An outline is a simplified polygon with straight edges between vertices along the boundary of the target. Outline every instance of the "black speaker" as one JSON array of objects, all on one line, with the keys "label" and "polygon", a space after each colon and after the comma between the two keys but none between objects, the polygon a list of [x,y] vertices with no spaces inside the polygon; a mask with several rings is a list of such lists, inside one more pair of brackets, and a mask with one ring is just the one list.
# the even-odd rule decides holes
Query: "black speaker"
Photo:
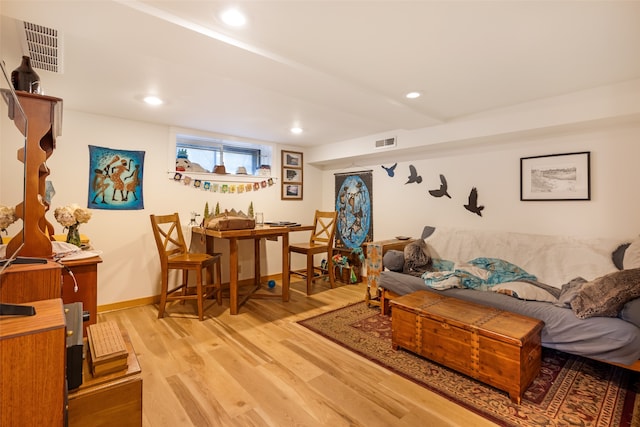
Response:
[{"label": "black speaker", "polygon": [[83,383],[83,310],[81,301],[76,303],[65,304],[64,308],[66,320],[67,338],[66,337],[67,367],[66,371],[67,379],[67,386],[70,391],[77,388]]}]

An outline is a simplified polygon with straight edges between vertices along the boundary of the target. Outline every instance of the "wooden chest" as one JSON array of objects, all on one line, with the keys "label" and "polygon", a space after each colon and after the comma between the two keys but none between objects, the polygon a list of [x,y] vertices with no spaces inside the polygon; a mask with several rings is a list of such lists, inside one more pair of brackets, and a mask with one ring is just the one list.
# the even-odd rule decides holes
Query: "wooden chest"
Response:
[{"label": "wooden chest", "polygon": [[391,300],[392,318],[392,344],[394,349],[401,347],[507,392],[513,402],[519,403],[524,392],[539,372],[541,364],[541,344],[540,331],[544,325],[542,321],[517,314],[441,295],[428,291],[419,291]]}]

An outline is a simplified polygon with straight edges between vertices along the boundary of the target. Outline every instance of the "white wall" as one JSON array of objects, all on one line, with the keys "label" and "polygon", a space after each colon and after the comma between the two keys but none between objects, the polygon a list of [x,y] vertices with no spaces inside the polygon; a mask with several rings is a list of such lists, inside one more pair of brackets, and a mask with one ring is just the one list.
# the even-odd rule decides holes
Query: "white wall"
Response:
[{"label": "white wall", "polygon": [[[640,199],[637,187],[640,182],[640,122],[632,120],[613,124],[607,121],[577,129],[557,131],[535,136],[503,137],[470,146],[420,150],[419,143],[425,131],[406,132],[402,139],[412,138],[415,146],[409,154],[388,152],[383,160],[355,159],[349,168],[322,170],[308,164],[310,156],[305,152],[304,201],[281,201],[279,185],[267,190],[242,194],[219,194],[186,187],[167,178],[169,127],[160,126],[65,110],[62,135],[48,164],[56,191],[51,208],[72,203],[85,204],[88,190],[89,145],[146,152],[143,181],[145,209],[137,211],[94,210],[92,220],[80,229],[89,236],[95,248],[103,251],[104,263],[99,266],[98,304],[102,305],[156,295],[159,289],[159,265],[148,218],[149,214],[178,211],[186,224],[192,210],[202,212],[206,201],[212,210],[218,200],[222,209],[231,208],[246,210],[252,201],[256,211],[263,211],[267,219],[287,219],[309,223],[316,208],[331,209],[334,205],[334,173],[371,168],[373,172],[373,209],[374,239],[381,239],[399,235],[418,236],[425,224],[454,226],[554,234],[565,234],[628,239],[640,234]],[[519,162],[521,157],[590,150],[592,201],[520,202],[519,197]],[[15,151],[21,142],[15,130],[3,125],[0,159],[0,204],[16,204],[20,198],[22,166],[16,159]],[[281,260],[279,242],[265,242],[266,274],[279,274]],[[463,209],[469,190],[474,186],[478,188],[480,203],[486,206],[481,218]],[[447,177],[451,199],[431,197],[426,191],[439,187],[439,173]],[[242,278],[252,276],[252,264],[247,245],[243,245]],[[414,165],[423,179],[422,184],[405,184],[410,164]],[[274,156],[273,172],[279,184],[280,148],[300,151],[300,148],[278,146]],[[388,165],[399,162],[394,178],[389,178],[380,164]],[[48,216],[58,232],[62,231],[50,212]],[[305,240],[308,234],[300,233],[291,240]],[[340,153],[331,152],[325,158],[339,158]],[[9,228],[10,235],[15,234],[17,225]]]},{"label": "white wall", "polygon": [[[316,168],[304,166],[304,201],[280,201],[280,149],[298,149],[276,145],[272,173],[277,183],[272,187],[242,194],[221,194],[196,189],[168,179],[167,166],[170,162],[168,146],[170,135],[169,127],[130,121],[69,110],[64,110],[62,136],[57,139],[57,148],[47,163],[51,171],[49,178],[53,183],[56,191],[48,218],[59,234],[64,230],[53,218],[53,211],[56,207],[74,203],[86,206],[89,181],[89,145],[128,150],[145,150],[145,159],[143,181],[144,209],[123,211],[103,210],[92,210],[93,216],[90,222],[81,226],[81,232],[89,236],[94,247],[103,252],[103,262],[98,269],[98,305],[102,305],[157,295],[159,291],[159,262],[148,215],[179,212],[183,223],[189,223],[191,210],[203,213],[207,201],[212,212],[218,201],[221,209],[234,209],[246,212],[253,201],[254,210],[264,212],[267,220],[291,220],[309,223],[321,200],[320,173]],[[15,150],[20,144],[18,132],[2,127],[3,140],[0,170],[0,193],[3,199],[0,204],[16,204],[22,199],[15,180],[22,177],[22,164],[16,160]],[[265,242],[264,274],[279,274],[281,269],[281,242]],[[252,276],[251,242],[241,242],[241,279]],[[301,232],[291,236],[291,241],[308,239],[308,233]],[[19,229],[19,222],[9,228],[10,235],[14,235]],[[222,249],[227,260],[228,246],[225,242],[215,250]],[[223,280],[228,280],[228,271],[223,267]],[[10,139],[16,143],[6,143]]]},{"label": "white wall", "polygon": [[[374,239],[378,240],[400,235],[419,236],[424,225],[452,226],[549,234],[562,234],[629,239],[640,234],[640,136],[640,121],[626,123],[590,126],[582,130],[558,132],[543,136],[512,139],[498,138],[494,141],[459,149],[418,152],[413,151],[409,160],[403,155],[389,152],[384,160],[358,161],[350,168],[323,171],[323,204],[332,204],[334,199],[334,173],[373,168],[373,211]],[[520,201],[520,157],[591,151],[591,201],[561,201],[529,202]],[[480,204],[485,205],[482,218],[464,209],[470,189],[475,186],[478,190]],[[427,190],[438,188],[441,172],[447,179],[452,199],[432,197]],[[424,181],[420,184],[406,184],[410,164],[415,166]],[[395,176],[390,178],[380,165],[389,166],[399,160]]]}]

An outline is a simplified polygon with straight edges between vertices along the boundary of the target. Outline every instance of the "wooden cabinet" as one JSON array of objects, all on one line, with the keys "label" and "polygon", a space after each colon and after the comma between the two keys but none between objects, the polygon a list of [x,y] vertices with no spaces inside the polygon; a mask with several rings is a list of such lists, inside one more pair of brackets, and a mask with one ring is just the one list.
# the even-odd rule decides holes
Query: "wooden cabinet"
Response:
[{"label": "wooden cabinet", "polygon": [[0,317],[0,392],[2,397],[0,401],[0,425],[25,427],[62,426],[64,422],[65,390],[65,320],[61,298],[24,303],[35,307],[36,312],[35,316],[9,317]]},{"label": "wooden cabinet", "polygon": [[[84,330],[84,336],[86,336],[86,328],[90,325],[95,324],[97,320],[97,276],[98,264],[102,262],[101,257],[92,257],[92,258],[64,261],[61,263],[66,267],[62,269],[62,297],[65,304],[78,302],[82,302],[83,306],[83,310],[89,312],[89,319],[83,322]],[[72,277],[67,268],[74,273]],[[77,292],[76,289],[76,281],[77,283]]]},{"label": "wooden cabinet", "polygon": [[123,331],[123,336],[128,352],[128,369],[124,371],[95,377],[91,375],[86,356],[83,365],[83,384],[77,389],[69,392],[68,401],[68,413],[69,427],[96,426],[127,426],[136,427],[142,425],[142,381],[140,365],[127,333]]}]

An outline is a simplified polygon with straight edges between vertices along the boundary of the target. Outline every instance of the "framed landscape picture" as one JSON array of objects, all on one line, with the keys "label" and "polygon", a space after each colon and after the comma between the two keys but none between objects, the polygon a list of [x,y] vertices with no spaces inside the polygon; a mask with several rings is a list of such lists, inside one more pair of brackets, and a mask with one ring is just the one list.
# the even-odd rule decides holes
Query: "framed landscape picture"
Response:
[{"label": "framed landscape picture", "polygon": [[290,151],[282,150],[281,174],[282,184],[282,191],[281,200],[302,200],[303,188],[303,153]]},{"label": "framed landscape picture", "polygon": [[289,199],[302,200],[302,193],[303,191],[302,184],[298,184],[282,183],[282,199]]},{"label": "framed landscape picture", "polygon": [[302,168],[302,158],[303,154],[300,152],[295,152],[282,150],[282,167]]},{"label": "framed landscape picture", "polygon": [[288,168],[283,168],[283,181],[286,182],[302,182],[302,169]]},{"label": "framed landscape picture", "polygon": [[520,158],[521,183],[520,196],[520,201],[557,201],[580,200],[590,200],[590,152],[570,153]]}]

